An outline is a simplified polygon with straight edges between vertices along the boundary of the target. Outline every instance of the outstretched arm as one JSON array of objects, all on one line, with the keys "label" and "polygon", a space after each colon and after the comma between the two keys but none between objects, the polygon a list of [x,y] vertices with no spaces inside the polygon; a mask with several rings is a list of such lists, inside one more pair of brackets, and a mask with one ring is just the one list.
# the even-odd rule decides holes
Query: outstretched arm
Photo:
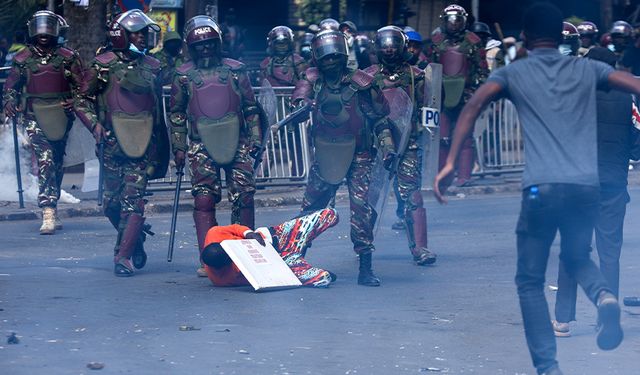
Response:
[{"label": "outstretched arm", "polygon": [[437,199],[441,203],[446,203],[446,199],[442,196],[447,187],[442,185],[442,193],[440,184],[454,171],[455,162],[463,142],[469,135],[473,128],[473,125],[483,109],[502,92],[503,88],[497,83],[490,81],[480,86],[463,109],[459,117],[453,136],[451,147],[447,157],[446,163],[436,177],[434,183],[434,193]]},{"label": "outstretched arm", "polygon": [[636,95],[640,95],[640,80],[628,72],[624,71],[616,70],[608,75],[608,82],[610,87]]}]

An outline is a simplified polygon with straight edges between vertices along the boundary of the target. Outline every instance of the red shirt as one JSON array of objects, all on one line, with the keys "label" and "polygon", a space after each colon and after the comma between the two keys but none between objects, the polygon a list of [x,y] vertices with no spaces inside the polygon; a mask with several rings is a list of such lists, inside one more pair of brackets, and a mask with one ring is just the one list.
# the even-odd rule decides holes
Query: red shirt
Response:
[{"label": "red shirt", "polygon": [[[231,264],[220,269],[214,269],[206,265],[204,266],[207,273],[208,277],[215,286],[240,286],[249,285],[249,283],[234,263]],[[219,243],[225,240],[244,239],[244,233],[252,230],[248,227],[236,224],[225,226],[215,226],[209,229],[205,238],[205,247],[212,243]]]}]

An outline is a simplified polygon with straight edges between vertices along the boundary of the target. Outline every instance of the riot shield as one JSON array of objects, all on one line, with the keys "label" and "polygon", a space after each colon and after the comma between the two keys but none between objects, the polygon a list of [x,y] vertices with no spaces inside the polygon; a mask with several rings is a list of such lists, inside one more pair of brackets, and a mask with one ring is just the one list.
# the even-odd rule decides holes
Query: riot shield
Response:
[{"label": "riot shield", "polygon": [[69,131],[67,141],[65,148],[65,153],[62,166],[67,167],[83,163],[90,160],[96,159],[95,146],[95,140],[91,133],[87,129],[79,120],[76,120]]},{"label": "riot shield", "polygon": [[[253,169],[254,171],[254,176],[264,176],[266,171],[269,167],[268,163],[262,163],[266,157],[267,143],[270,141],[271,125],[275,124],[277,120],[277,99],[273,88],[268,80],[263,79],[261,87],[256,98],[261,111],[260,117],[262,138],[261,142],[262,148],[254,161]],[[263,164],[262,168],[259,167]]]},{"label": "riot shield", "polygon": [[368,198],[368,202],[375,210],[377,217],[374,228],[374,235],[377,233],[384,211],[392,180],[396,173],[397,166],[407,146],[411,132],[411,120],[413,109],[413,102],[407,94],[402,88],[390,88],[382,91],[389,103],[390,109],[389,119],[394,123],[393,135],[396,152],[398,156],[391,172],[386,170],[383,165],[383,157],[382,152],[378,152],[372,170],[369,187]]},{"label": "riot shield", "polygon": [[420,114],[421,119],[420,123],[423,129],[420,139],[423,151],[422,172],[422,184],[423,188],[432,190],[435,177],[438,172],[439,164],[440,126],[439,128],[442,91],[442,64],[430,63],[425,69],[425,90],[424,94],[425,102]]},{"label": "riot shield", "polygon": [[257,97],[257,101],[261,106],[265,113],[268,121],[268,125],[272,125],[276,123],[277,107],[277,100],[275,92],[269,81],[265,79],[262,80],[262,85],[259,89]]}]

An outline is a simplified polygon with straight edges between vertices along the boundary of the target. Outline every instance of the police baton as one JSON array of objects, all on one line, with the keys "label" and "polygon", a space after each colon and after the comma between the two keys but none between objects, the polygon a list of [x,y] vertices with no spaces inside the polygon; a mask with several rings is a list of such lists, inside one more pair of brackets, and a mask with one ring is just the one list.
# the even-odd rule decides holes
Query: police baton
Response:
[{"label": "police baton", "polygon": [[173,257],[174,244],[175,238],[176,227],[179,201],[182,179],[184,175],[183,168],[183,165],[177,169],[176,174],[177,178],[176,187],[174,198],[170,231],[169,247],[168,249],[167,262],[171,262]]},{"label": "police baton", "polygon": [[22,185],[21,176],[20,159],[18,137],[18,131],[17,114],[13,116],[12,125],[13,123],[13,134],[14,152],[16,168],[16,174],[18,189],[17,191],[19,196],[19,207],[24,208],[23,188]]},{"label": "police baton", "polygon": [[102,139],[98,145],[99,172],[98,183],[98,194],[97,198],[98,202],[98,206],[102,206],[103,202],[103,193],[104,187],[103,189],[104,177],[104,139]]}]

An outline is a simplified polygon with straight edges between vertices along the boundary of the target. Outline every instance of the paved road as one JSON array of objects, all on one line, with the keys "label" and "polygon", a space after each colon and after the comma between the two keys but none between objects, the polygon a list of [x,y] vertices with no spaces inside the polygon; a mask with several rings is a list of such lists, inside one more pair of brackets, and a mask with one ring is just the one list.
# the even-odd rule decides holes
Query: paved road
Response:
[{"label": "paved road", "polygon": [[[180,216],[174,263],[165,262],[169,223],[168,215],[156,215],[149,218],[158,234],[148,242],[149,262],[146,268],[131,279],[117,279],[112,275],[111,250],[115,234],[104,219],[80,218],[65,220],[65,230],[52,237],[40,237],[37,221],[7,222],[0,224],[0,331],[3,336],[15,331],[21,343],[7,346],[4,337],[0,343],[0,374],[406,374],[429,373],[474,374],[534,374],[525,345],[513,278],[515,270],[514,225],[518,209],[517,195],[493,195],[454,200],[446,207],[437,206],[431,199],[428,204],[432,248],[440,255],[436,266],[424,268],[411,264],[404,234],[388,229],[393,219],[390,208],[384,217],[385,225],[378,240],[374,268],[384,283],[379,289],[356,286],[357,264],[348,236],[348,208],[339,206],[342,222],[315,242],[308,255],[309,262],[333,270],[340,279],[327,290],[298,289],[257,294],[248,288],[213,288],[208,280],[195,277],[196,253],[194,231],[189,213]],[[640,308],[624,308],[625,341],[616,352],[602,352],[596,348],[594,331],[595,310],[581,293],[573,338],[559,340],[559,358],[566,374],[637,374],[640,355]],[[629,224],[623,258],[621,290],[624,295],[640,292],[640,236]],[[297,208],[261,209],[258,213],[258,224],[276,223],[292,216]],[[640,213],[640,190],[633,190],[627,223],[631,224]],[[556,280],[558,243],[548,271],[549,280]],[[103,362],[104,368],[98,372],[86,368],[87,362]],[[198,330],[180,331],[180,325],[191,325]],[[222,224],[228,223],[229,212],[222,212]]]}]

